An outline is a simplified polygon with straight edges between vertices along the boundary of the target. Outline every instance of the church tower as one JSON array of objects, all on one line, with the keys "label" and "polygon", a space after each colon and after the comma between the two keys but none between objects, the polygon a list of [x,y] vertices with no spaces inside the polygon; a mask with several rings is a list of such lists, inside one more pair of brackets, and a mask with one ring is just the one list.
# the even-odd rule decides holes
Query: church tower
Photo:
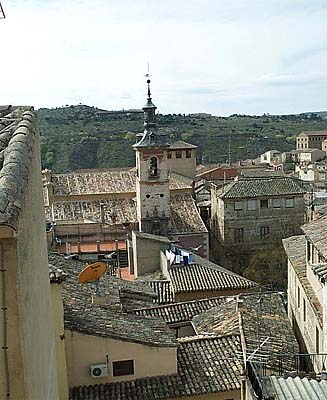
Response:
[{"label": "church tower", "polygon": [[136,161],[137,175],[136,184],[137,214],[140,231],[160,235],[166,235],[168,231],[170,216],[170,194],[167,164],[167,150],[169,145],[164,134],[160,134],[156,129],[156,117],[155,112],[157,107],[152,102],[150,87],[150,79],[147,79],[148,89],[147,104],[143,107],[144,113],[144,132],[142,136],[138,135],[138,141],[133,147],[136,153]]}]

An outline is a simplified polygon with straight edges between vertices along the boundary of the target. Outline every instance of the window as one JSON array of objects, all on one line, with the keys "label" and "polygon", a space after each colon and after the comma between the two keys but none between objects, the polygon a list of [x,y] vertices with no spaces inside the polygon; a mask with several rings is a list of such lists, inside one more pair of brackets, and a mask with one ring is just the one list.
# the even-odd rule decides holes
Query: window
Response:
[{"label": "window", "polygon": [[256,208],[256,201],[254,200],[248,200],[247,203],[248,210],[255,210]]},{"label": "window", "polygon": [[176,158],[182,158],[182,151],[180,150],[176,150]]},{"label": "window", "polygon": [[311,261],[311,244],[308,240],[307,243],[307,261]]},{"label": "window", "polygon": [[152,157],[150,160],[150,176],[153,177],[157,177],[158,175],[157,159],[156,157]]},{"label": "window", "polygon": [[303,320],[305,323],[306,319],[306,302],[304,298],[303,300]]},{"label": "window", "polygon": [[112,363],[113,371],[113,376],[132,375],[134,374],[134,361],[132,360],[125,360],[123,361],[116,361]]},{"label": "window", "polygon": [[319,329],[320,328],[316,327],[316,353],[319,354],[320,347],[319,344],[320,339],[319,338]]},{"label": "window", "polygon": [[300,305],[300,298],[301,300],[300,291],[300,287],[298,287],[297,290],[297,306],[299,309]]},{"label": "window", "polygon": [[172,154],[171,150],[168,150],[167,153],[167,158],[170,159],[172,158]]},{"label": "window", "polygon": [[234,237],[235,243],[242,243],[244,240],[244,232],[243,228],[237,228],[239,229],[235,229],[234,233]]},{"label": "window", "polygon": [[294,198],[287,198],[285,201],[286,208],[294,208]]},{"label": "window", "polygon": [[190,149],[186,149],[186,158],[191,158],[192,154],[192,151]]},{"label": "window", "polygon": [[235,201],[234,204],[234,210],[242,210],[243,206],[242,202],[238,201]]},{"label": "window", "polygon": [[268,199],[263,199],[265,200],[260,200],[260,208],[268,208]]},{"label": "window", "polygon": [[269,236],[269,227],[265,226],[261,226],[260,229],[260,236],[261,238],[265,238]]},{"label": "window", "polygon": [[281,206],[281,199],[277,198],[272,200],[273,208],[280,208]]}]

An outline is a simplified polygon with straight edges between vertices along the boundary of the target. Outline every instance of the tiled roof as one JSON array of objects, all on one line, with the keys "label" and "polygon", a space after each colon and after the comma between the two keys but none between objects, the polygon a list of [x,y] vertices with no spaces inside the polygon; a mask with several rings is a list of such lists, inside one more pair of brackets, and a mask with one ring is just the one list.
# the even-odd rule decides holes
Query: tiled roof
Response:
[{"label": "tiled roof", "polygon": [[305,235],[314,245],[320,254],[327,260],[327,215],[323,215],[323,216],[305,224],[301,227]]},{"label": "tiled roof", "polygon": [[236,356],[241,350],[240,340],[238,336],[228,336],[226,337],[195,337],[179,340],[180,345],[177,352],[177,361],[178,371],[176,375],[152,377],[134,380],[98,385],[71,388],[69,395],[70,400],[140,400],[159,400],[163,399],[205,395],[236,390],[240,390],[240,376],[243,371],[242,364]]},{"label": "tiled roof", "polygon": [[215,307],[212,307],[204,312],[193,317],[193,326],[195,327],[196,333],[204,335],[208,334],[225,335],[231,335],[229,334],[237,335],[240,333],[239,320],[237,309],[237,304],[234,298],[229,298],[229,301],[222,303]]},{"label": "tiled roof", "polygon": [[51,207],[46,208],[46,216],[47,220],[73,222],[102,222],[101,217],[102,219],[101,213],[103,213],[104,221],[105,223],[114,225],[117,224],[121,224],[125,222],[137,222],[136,205],[134,198],[128,198],[126,199],[94,200],[92,201],[55,201]]},{"label": "tiled roof", "polygon": [[[295,336],[291,327],[281,298],[278,293],[254,293],[252,294],[240,294],[238,298],[209,310],[193,318],[193,326],[198,334],[236,334],[237,331],[244,336],[246,347],[247,358],[256,350],[257,350],[252,360],[265,362],[273,368],[278,366],[277,354],[288,354],[292,355],[299,352],[299,348]],[[292,356],[290,356],[289,361],[286,357],[285,362],[291,369],[294,368]],[[263,344],[267,338],[267,342]]]},{"label": "tiled roof", "polygon": [[6,225],[16,230],[20,211],[23,201],[30,171],[31,161],[33,157],[33,146],[36,134],[36,117],[32,107],[18,107],[10,109],[10,113],[4,112],[5,116],[1,118],[0,123],[0,225]]},{"label": "tiled roof", "polygon": [[60,268],[58,268],[54,265],[49,264],[49,274],[50,284],[55,283],[59,284],[63,282],[65,279],[67,275],[67,274],[63,272]]},{"label": "tiled roof", "polygon": [[157,297],[156,302],[160,304],[167,304],[172,303],[175,301],[175,297],[171,287],[170,281],[166,280],[148,280],[150,281],[146,281],[146,282],[153,290],[157,295]]},{"label": "tiled roof", "polygon": [[192,189],[193,181],[193,180],[189,178],[182,175],[178,174],[175,172],[171,172],[169,175],[169,182],[170,190],[190,189]]},{"label": "tiled roof", "polygon": [[133,232],[136,237],[145,239],[157,241],[162,242],[167,244],[171,243],[171,240],[164,236],[156,235],[144,232],[134,231]]},{"label": "tiled roof", "polygon": [[176,149],[196,149],[197,147],[198,146],[182,141],[183,140],[179,140],[174,142],[169,146],[169,149],[175,150]]},{"label": "tiled roof", "polygon": [[[130,309],[132,296],[138,297],[134,308],[152,304],[154,293],[150,287],[144,283],[136,281],[132,283],[106,274],[102,276],[99,282],[99,295],[106,300],[105,306],[92,304],[91,297],[95,290],[95,283],[81,285],[77,283],[78,274],[86,266],[82,263],[74,260],[67,260],[56,254],[49,254],[49,262],[59,268],[68,275],[62,285],[62,292],[64,308],[64,321],[65,329],[85,334],[104,337],[110,337],[119,340],[128,341],[145,344],[151,346],[157,346],[169,347],[177,345],[173,334],[162,320],[136,315],[122,311],[125,305],[126,298]],[[142,303],[139,299],[144,299]]]},{"label": "tiled roof", "polygon": [[183,195],[177,195],[171,196],[171,224],[170,233],[192,233],[199,232],[197,233],[207,232],[207,228],[206,228],[204,223],[200,216],[193,199],[190,194]]},{"label": "tiled roof", "polygon": [[312,379],[296,377],[295,378],[289,377],[286,379],[281,377],[271,376],[264,379],[264,386],[268,393],[268,394],[272,395],[275,400],[314,400],[312,399],[321,400],[327,400],[327,380],[316,381],[316,379]]},{"label": "tiled roof", "polygon": [[283,245],[288,258],[297,276],[300,281],[305,292],[311,304],[321,326],[322,326],[322,307],[315,292],[312,287],[308,280],[307,276],[306,257],[306,239],[304,235],[294,236],[283,240]]},{"label": "tiled roof", "polygon": [[306,193],[300,182],[294,178],[277,176],[275,177],[241,178],[227,185],[222,189],[217,192],[220,197],[225,199],[242,198],[249,198],[271,196],[294,195],[300,195]]},{"label": "tiled roof", "polygon": [[[135,194],[136,190],[136,168],[125,169],[121,169],[95,170],[82,170],[65,174],[52,174],[51,182],[53,183],[54,195],[63,196],[86,195],[113,194],[126,193]],[[170,190],[174,190],[183,189],[192,187],[192,182],[191,180],[176,173],[171,173],[169,179]]]},{"label": "tiled roof", "polygon": [[56,174],[52,175],[52,181],[54,188],[54,195],[68,196],[87,194],[127,193],[135,193],[135,187],[136,171],[132,169],[128,171],[124,170],[123,171],[115,170],[103,171],[91,170],[87,172],[77,172],[66,174]]},{"label": "tiled roof", "polygon": [[305,134],[305,135],[310,136],[327,136],[327,131],[302,131],[298,136]]},{"label": "tiled roof", "polygon": [[137,315],[142,315],[152,317],[159,317],[163,319],[168,324],[174,324],[179,323],[190,322],[193,317],[216,306],[224,303],[225,304],[228,297],[217,297],[211,298],[198,300],[194,300],[186,302],[182,302],[146,308],[139,309],[133,311]]},{"label": "tiled roof", "polygon": [[232,290],[237,289],[249,289],[258,286],[257,284],[209,261],[201,257],[197,256],[195,258],[196,264],[186,265],[188,266],[180,265],[174,265],[169,269],[169,273],[172,286],[175,293],[185,292],[202,291]]},{"label": "tiled roof", "polygon": [[[104,222],[108,224],[122,224],[126,222],[137,223],[136,201],[132,198],[124,199],[97,200],[89,201],[56,201],[50,207],[46,207],[46,220],[66,223],[101,222],[101,214],[103,211]],[[189,194],[178,195],[178,194],[171,196],[171,223],[170,234],[185,233],[196,233],[208,232],[196,208],[195,202]]]}]

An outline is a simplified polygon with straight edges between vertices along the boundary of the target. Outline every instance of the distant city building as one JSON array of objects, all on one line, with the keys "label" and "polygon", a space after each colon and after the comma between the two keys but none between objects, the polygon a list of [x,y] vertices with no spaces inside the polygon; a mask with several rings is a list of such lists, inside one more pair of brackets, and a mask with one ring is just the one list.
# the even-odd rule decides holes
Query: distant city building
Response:
[{"label": "distant city building", "polygon": [[326,152],[321,150],[322,149],[314,148],[308,148],[308,149],[300,151],[298,157],[298,161],[302,164],[306,164],[316,162],[322,160],[326,157]]},{"label": "distant city building", "polygon": [[296,150],[309,149],[313,148],[322,149],[322,144],[325,139],[327,139],[327,131],[303,131],[297,136],[296,141]]},{"label": "distant city building", "polygon": [[260,162],[263,164],[273,165],[280,164],[282,161],[282,153],[276,150],[269,150],[260,156]]}]

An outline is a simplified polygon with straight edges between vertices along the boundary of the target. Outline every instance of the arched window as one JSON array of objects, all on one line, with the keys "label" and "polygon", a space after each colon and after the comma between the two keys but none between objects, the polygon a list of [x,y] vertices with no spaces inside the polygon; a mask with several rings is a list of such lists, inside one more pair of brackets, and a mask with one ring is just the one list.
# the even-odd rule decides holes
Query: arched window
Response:
[{"label": "arched window", "polygon": [[153,177],[154,177],[158,176],[158,172],[157,159],[156,157],[152,157],[150,160],[150,176]]}]

